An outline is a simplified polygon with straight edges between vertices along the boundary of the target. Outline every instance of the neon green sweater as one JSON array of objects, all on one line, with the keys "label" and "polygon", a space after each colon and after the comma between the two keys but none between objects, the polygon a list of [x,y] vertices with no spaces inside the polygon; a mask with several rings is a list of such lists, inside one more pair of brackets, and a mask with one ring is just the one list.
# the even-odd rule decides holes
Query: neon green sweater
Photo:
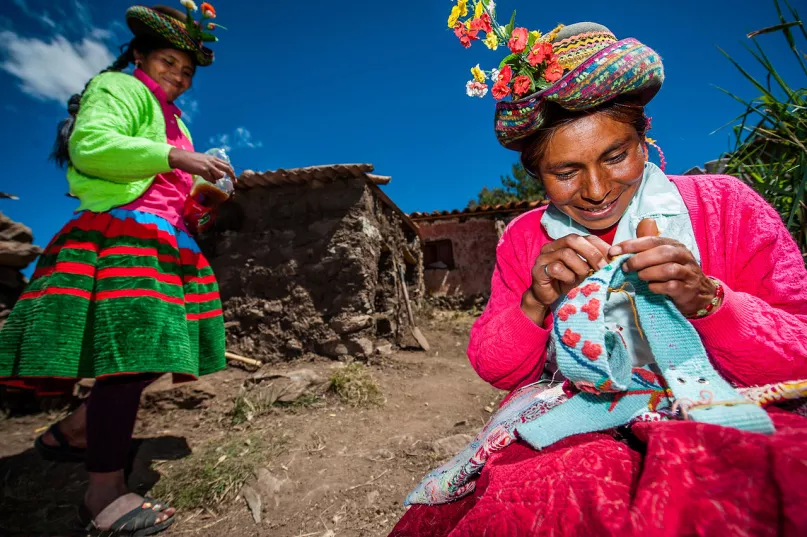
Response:
[{"label": "neon green sweater", "polygon": [[[71,164],[68,168],[67,177],[71,193],[81,200],[78,210],[101,212],[132,202],[143,194],[151,185],[156,175],[169,172],[168,155],[173,146],[167,143],[165,119],[158,100],[145,85],[132,76],[124,73],[110,72],[97,75],[84,93],[69,144]],[[179,119],[179,126],[190,140],[189,131]]]}]

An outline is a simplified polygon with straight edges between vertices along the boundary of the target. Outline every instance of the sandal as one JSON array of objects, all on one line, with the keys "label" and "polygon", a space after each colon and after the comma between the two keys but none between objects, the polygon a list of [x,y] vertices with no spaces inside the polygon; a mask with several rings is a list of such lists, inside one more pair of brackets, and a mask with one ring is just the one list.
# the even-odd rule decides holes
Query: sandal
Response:
[{"label": "sandal", "polygon": [[160,513],[170,507],[148,497],[144,497],[144,503],[119,518],[107,529],[102,529],[97,527],[85,505],[80,506],[80,521],[90,520],[85,529],[88,537],[114,537],[118,536],[133,537],[142,537],[152,535],[163,531],[173,524],[175,518],[174,514],[160,523],[155,522]]},{"label": "sandal", "polygon": [[39,454],[44,460],[58,462],[84,462],[86,454],[86,449],[71,446],[59,427],[57,422],[49,427],[47,432],[50,432],[58,444],[57,446],[52,446],[44,443],[44,434],[39,436],[35,441],[34,447]]}]

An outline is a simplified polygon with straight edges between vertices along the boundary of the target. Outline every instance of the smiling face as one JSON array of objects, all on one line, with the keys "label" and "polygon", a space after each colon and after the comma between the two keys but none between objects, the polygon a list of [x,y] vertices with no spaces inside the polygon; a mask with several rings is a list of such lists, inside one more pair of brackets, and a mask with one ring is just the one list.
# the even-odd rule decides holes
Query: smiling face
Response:
[{"label": "smiling face", "polygon": [[190,55],[184,51],[168,48],[154,50],[146,54],[135,50],[134,54],[140,68],[165,91],[169,102],[173,102],[191,87],[193,77],[197,68]]},{"label": "smiling face", "polygon": [[633,124],[619,121],[607,114],[601,112],[579,117],[554,129],[533,161],[528,158],[524,158],[526,166],[541,178],[549,200],[561,211],[588,229],[595,230],[607,229],[617,223],[626,210],[642,179],[646,159],[641,138]]}]

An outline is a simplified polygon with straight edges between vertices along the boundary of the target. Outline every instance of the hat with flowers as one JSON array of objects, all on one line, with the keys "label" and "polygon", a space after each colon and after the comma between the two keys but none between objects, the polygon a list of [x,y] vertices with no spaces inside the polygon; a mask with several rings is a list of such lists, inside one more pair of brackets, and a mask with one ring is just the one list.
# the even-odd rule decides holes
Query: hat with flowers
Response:
[{"label": "hat with flowers", "polygon": [[498,140],[504,147],[519,151],[525,139],[544,123],[546,103],[553,102],[568,110],[579,111],[598,106],[618,96],[632,95],[639,104],[647,104],[660,89],[664,76],[661,58],[656,52],[633,38],[618,40],[610,30],[600,24],[583,22],[567,26],[559,25],[547,34],[515,25],[515,11],[507,25],[497,23],[495,0],[456,0],[447,23],[465,48],[469,48],[474,41],[480,41],[493,51],[504,45],[510,52],[493,70],[484,70],[478,65],[471,69],[473,78],[465,84],[468,96],[483,97],[490,91],[496,100],[495,129]]},{"label": "hat with flowers", "polygon": [[[214,59],[214,53],[204,44],[219,41],[213,32],[217,29],[227,29],[213,21],[216,17],[216,10],[210,3],[204,2],[198,8],[194,0],[181,0],[180,2],[185,9],[184,13],[177,9],[159,5],[152,7],[138,5],[130,7],[126,13],[126,20],[129,27],[135,36],[145,36],[164,40],[172,47],[192,54],[198,66],[208,66],[212,64]],[[199,20],[194,20],[193,13],[200,11]]]}]

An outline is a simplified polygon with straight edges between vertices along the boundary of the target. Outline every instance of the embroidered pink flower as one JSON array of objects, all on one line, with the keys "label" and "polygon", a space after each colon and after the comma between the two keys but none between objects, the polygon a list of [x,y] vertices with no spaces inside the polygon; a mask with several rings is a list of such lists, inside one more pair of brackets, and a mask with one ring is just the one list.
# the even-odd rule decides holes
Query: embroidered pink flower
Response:
[{"label": "embroidered pink flower", "polygon": [[581,292],[582,292],[584,296],[588,297],[595,292],[596,292],[600,290],[600,285],[596,283],[590,283],[581,288]]},{"label": "embroidered pink flower", "polygon": [[570,299],[574,299],[578,294],[580,292],[580,288],[576,287],[572,289],[567,293],[567,297]]},{"label": "embroidered pink flower", "polygon": [[581,339],[581,335],[574,332],[570,329],[567,329],[564,334],[561,340],[566,346],[570,347],[575,348],[577,344]]},{"label": "embroidered pink flower", "polygon": [[567,321],[570,315],[577,313],[577,308],[572,304],[567,303],[559,309],[557,314],[559,318],[563,321]]},{"label": "embroidered pink flower", "polygon": [[544,42],[539,42],[534,45],[528,55],[528,61],[530,65],[535,66],[545,61],[552,61],[554,58],[552,44]]},{"label": "embroidered pink flower", "polygon": [[544,73],[544,77],[547,81],[551,83],[555,82],[561,78],[563,74],[563,69],[557,61],[552,61],[547,67]]},{"label": "embroidered pink flower", "polygon": [[520,75],[515,78],[513,82],[513,92],[517,95],[522,95],[526,93],[530,88],[531,81],[528,76]]},{"label": "embroidered pink flower", "polygon": [[511,88],[505,83],[501,81],[497,81],[492,87],[491,91],[495,99],[500,100],[508,96],[511,92]]},{"label": "embroidered pink flower", "polygon": [[594,321],[598,318],[599,314],[600,301],[594,297],[587,303],[581,307],[581,311],[587,313],[589,320]]},{"label": "embroidered pink flower", "polygon": [[[602,353],[602,349],[601,345],[594,343],[590,341],[586,340],[584,343],[582,350],[583,355],[587,357],[590,361],[596,361]],[[600,389],[607,390],[607,387],[602,387],[601,385]]]},{"label": "embroidered pink flower", "polygon": [[519,53],[523,52],[526,48],[528,41],[528,30],[522,27],[520,28],[516,28],[512,31],[511,36],[508,42],[508,46],[513,53]]}]

